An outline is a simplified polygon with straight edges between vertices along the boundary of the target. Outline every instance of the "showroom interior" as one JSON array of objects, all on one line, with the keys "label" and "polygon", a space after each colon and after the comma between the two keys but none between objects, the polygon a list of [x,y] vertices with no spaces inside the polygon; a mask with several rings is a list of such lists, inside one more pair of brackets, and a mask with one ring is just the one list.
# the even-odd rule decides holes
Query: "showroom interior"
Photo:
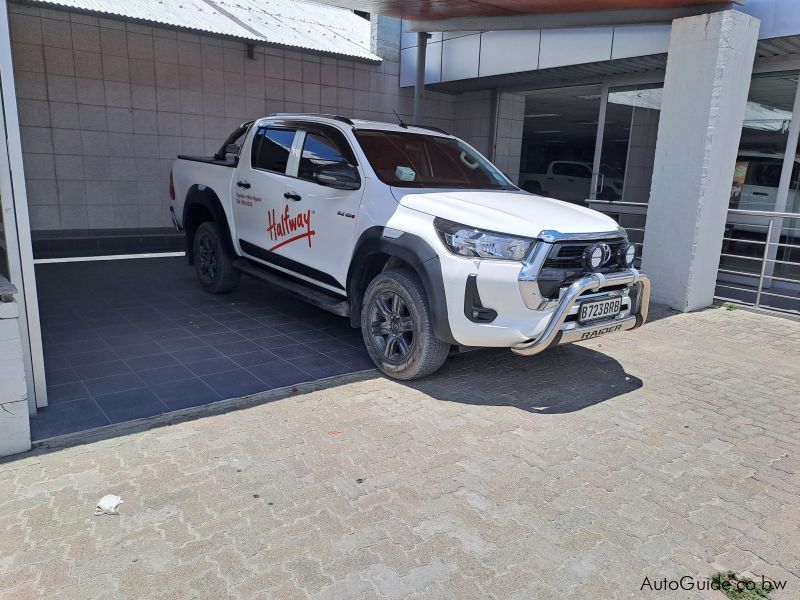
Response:
[{"label": "showroom interior", "polygon": [[[166,184],[176,154],[211,154],[238,124],[250,118],[285,111],[333,113],[389,121],[412,118],[421,27],[427,24],[332,7],[317,19],[318,35],[288,39],[266,23],[241,28],[237,20],[210,18],[201,23],[183,14],[190,27],[97,3],[8,2],[3,87],[8,154],[4,159],[2,273],[13,285],[21,334],[19,363],[24,367],[23,403],[34,441],[370,368],[358,333],[337,318],[247,283],[230,298],[209,297],[199,291],[183,255],[183,236],[171,228]],[[614,217],[640,247],[644,268],[661,246],[646,243],[647,218],[659,150],[659,131],[672,32],[669,15],[659,14],[657,23],[516,29],[500,20],[495,31],[474,31],[467,20],[440,21],[426,41],[421,121],[463,137],[502,168],[523,189],[597,209]],[[739,138],[722,246],[712,283],[714,300],[791,313],[800,312],[800,215],[800,150],[800,8],[785,0],[738,5],[735,11],[761,20],[745,109],[730,135]],[[327,36],[323,24],[345,34]],[[768,18],[764,5],[785,18]],[[280,16],[290,23],[291,9]]]}]

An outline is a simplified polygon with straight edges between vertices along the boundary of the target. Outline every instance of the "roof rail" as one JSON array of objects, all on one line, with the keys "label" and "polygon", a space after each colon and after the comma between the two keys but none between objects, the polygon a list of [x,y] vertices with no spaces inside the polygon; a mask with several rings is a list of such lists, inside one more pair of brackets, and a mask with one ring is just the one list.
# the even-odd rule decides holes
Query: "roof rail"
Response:
[{"label": "roof rail", "polygon": [[423,125],[412,123],[405,124],[409,127],[413,127],[425,129],[433,131],[447,135],[451,135],[450,133],[438,127],[433,126]]},{"label": "roof rail", "polygon": [[302,117],[304,116],[321,117],[328,118],[340,121],[352,126],[353,122],[349,118],[339,115],[320,113],[300,113],[278,112],[268,116],[285,117],[293,117],[298,116]]}]

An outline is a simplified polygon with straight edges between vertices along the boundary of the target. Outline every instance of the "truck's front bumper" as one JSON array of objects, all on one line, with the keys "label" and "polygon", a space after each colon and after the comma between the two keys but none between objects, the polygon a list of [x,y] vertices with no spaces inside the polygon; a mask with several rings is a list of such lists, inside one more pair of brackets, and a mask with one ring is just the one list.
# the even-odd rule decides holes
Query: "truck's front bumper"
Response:
[{"label": "truck's front bumper", "polygon": [[[587,275],[571,284],[561,296],[552,317],[542,333],[536,339],[512,347],[512,351],[519,355],[529,356],[537,354],[551,346],[589,339],[609,333],[633,329],[642,325],[647,319],[650,290],[650,278],[634,269],[628,269],[621,272],[603,275],[598,273]],[[606,288],[622,286],[630,286],[632,294],[632,306],[627,315],[587,325],[580,325],[577,320],[567,322],[567,318],[581,302],[588,299],[580,297],[587,292],[599,292]]]}]

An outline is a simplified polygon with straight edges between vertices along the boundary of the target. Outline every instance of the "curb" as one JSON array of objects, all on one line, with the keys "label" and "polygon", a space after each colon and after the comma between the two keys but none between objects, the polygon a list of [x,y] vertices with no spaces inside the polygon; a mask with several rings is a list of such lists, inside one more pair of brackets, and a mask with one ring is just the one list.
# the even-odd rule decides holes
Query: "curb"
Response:
[{"label": "curb", "polygon": [[82,444],[139,432],[158,427],[261,405],[292,397],[296,397],[327,388],[365,380],[380,376],[378,370],[373,368],[278,388],[242,397],[220,400],[209,404],[172,411],[153,416],[95,428],[73,433],[41,439],[32,442],[31,451],[60,448],[67,446]]}]

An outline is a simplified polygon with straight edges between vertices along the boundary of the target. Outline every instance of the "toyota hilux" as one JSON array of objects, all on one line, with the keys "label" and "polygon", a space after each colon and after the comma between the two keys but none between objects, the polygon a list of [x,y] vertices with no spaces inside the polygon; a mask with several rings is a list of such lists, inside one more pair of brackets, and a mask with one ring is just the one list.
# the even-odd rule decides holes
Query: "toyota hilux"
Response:
[{"label": "toyota hilux", "polygon": [[590,209],[521,191],[497,168],[466,142],[430,127],[359,120],[332,115],[277,114],[240,125],[212,157],[180,156],[173,165],[169,183],[174,224],[185,231],[188,257],[204,290],[216,294],[231,291],[244,273],[348,319],[361,333],[370,358],[387,376],[408,381],[436,372],[452,350],[479,347],[505,347],[520,355],[531,356],[553,346],[636,328],[646,321],[650,287],[648,278],[634,267],[637,250],[614,220]]}]

